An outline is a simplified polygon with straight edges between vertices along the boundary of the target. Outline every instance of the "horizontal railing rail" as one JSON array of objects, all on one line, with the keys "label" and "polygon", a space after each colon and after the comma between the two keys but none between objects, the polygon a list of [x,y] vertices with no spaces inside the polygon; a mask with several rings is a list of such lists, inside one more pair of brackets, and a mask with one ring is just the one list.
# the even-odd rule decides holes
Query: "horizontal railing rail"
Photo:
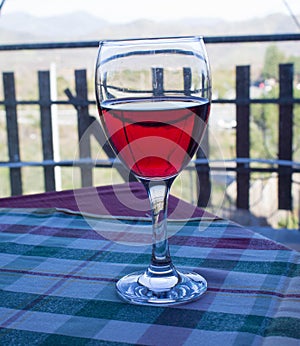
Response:
[{"label": "horizontal railing rail", "polygon": [[[207,44],[216,44],[239,43],[254,43],[289,41],[300,41],[300,34],[294,33],[288,33],[286,34],[276,34],[254,35],[243,35],[221,36],[205,36],[203,41]],[[6,44],[0,44],[0,51],[28,50],[43,50],[56,49],[97,48],[99,45],[99,41],[92,40],[94,41],[57,42],[35,43],[28,43]]]},{"label": "horizontal railing rail", "polygon": [[[229,159],[193,159],[186,168],[186,170],[194,170],[196,165],[202,165],[206,164],[213,165],[210,169],[218,171],[232,171],[236,172],[239,168],[231,166],[223,166],[229,163],[242,164],[250,164],[254,163],[268,165],[270,167],[249,167],[248,169],[252,172],[265,172],[269,173],[278,172],[278,166],[292,167],[294,173],[300,173],[300,162],[284,160],[258,159],[237,158]],[[6,167],[11,168],[34,167],[54,166],[63,167],[77,167],[84,166],[109,168],[116,167],[116,165],[122,165],[121,161],[116,158],[99,159],[87,158],[80,159],[64,160],[57,161],[53,160],[35,161],[20,161],[16,162],[0,161],[0,168]],[[223,165],[215,165],[219,163]]]}]

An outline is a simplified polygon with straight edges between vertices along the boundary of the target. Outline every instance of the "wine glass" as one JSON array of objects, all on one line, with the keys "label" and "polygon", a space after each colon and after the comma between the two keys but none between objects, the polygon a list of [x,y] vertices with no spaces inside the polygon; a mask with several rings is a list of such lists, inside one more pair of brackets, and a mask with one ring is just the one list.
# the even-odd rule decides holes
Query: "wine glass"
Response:
[{"label": "wine glass", "polygon": [[198,148],[209,117],[211,98],[211,80],[208,60],[203,38],[195,36],[182,37],[114,40],[100,41],[95,74],[97,104],[101,123],[108,140],[117,156],[136,178],[143,183],[149,197],[152,213],[153,234],[152,239],[152,255],[148,269],[127,275],[119,280],[116,285],[117,291],[124,300],[136,304],[165,306],[187,302],[198,298],[207,290],[207,282],[199,273],[177,270],[173,264],[170,256],[167,233],[167,206],[170,187],[176,177],[190,161]]}]

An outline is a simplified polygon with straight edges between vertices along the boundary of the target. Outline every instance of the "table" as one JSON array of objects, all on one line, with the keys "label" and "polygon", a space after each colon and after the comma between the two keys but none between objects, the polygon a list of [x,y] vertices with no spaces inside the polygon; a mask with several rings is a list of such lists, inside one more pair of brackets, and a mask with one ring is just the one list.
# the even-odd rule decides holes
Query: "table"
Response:
[{"label": "table", "polygon": [[229,221],[220,219],[173,197],[170,200],[170,249],[175,266],[194,269],[208,280],[208,290],[204,296],[192,303],[170,307],[155,307],[131,305],[122,301],[116,294],[114,285],[121,276],[148,266],[150,254],[149,236],[151,229],[147,199],[143,189],[137,182],[111,187],[91,188],[0,199],[0,280],[1,284],[0,307],[0,345],[9,345],[219,345],[300,345],[300,262],[299,253]]}]

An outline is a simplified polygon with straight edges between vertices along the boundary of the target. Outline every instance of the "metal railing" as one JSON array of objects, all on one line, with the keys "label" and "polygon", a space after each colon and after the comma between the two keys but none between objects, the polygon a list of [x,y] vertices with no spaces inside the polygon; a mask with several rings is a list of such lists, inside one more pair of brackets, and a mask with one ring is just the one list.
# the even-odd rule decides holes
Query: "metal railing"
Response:
[{"label": "metal railing", "polygon": [[[64,90],[68,100],[51,101],[50,78],[49,71],[38,71],[39,91],[39,100],[18,100],[16,96],[15,76],[13,72],[3,72],[3,80],[4,98],[0,103],[5,108],[7,129],[8,161],[0,161],[0,167],[10,167],[10,182],[12,195],[22,194],[22,167],[29,166],[41,166],[44,170],[44,182],[46,191],[56,190],[56,186],[54,170],[55,166],[79,166],[81,170],[81,186],[88,186],[93,184],[92,171],[94,167],[113,167],[114,155],[110,148],[103,140],[103,134],[101,128],[90,115],[89,106],[94,105],[96,101],[88,99],[87,75],[85,70],[75,70],[75,85],[76,95],[73,95],[69,89]],[[236,66],[236,99],[217,99],[212,101],[217,104],[236,104],[236,118],[237,122],[236,135],[236,153],[235,166],[226,167],[227,170],[236,172],[237,190],[236,208],[249,209],[250,176],[254,172],[276,172],[278,176],[278,200],[280,209],[292,210],[292,174],[300,172],[299,164],[293,162],[292,152],[293,128],[293,113],[294,105],[300,103],[300,99],[293,98],[293,85],[294,73],[292,64],[284,64],[279,67],[279,82],[280,90],[278,98],[266,99],[250,99],[250,66]],[[276,104],[279,108],[279,127],[278,158],[276,162],[269,162],[269,167],[265,168],[253,166],[253,161],[250,157],[250,108],[252,104]],[[53,154],[51,108],[53,104],[62,105],[73,105],[76,109],[77,115],[80,159],[76,161],[72,160],[55,161]],[[40,109],[41,131],[43,154],[43,162],[23,162],[20,158],[17,105],[38,105]],[[206,44],[216,44],[239,43],[293,41],[300,41],[300,34],[283,34],[279,35],[266,35],[214,37],[204,37]],[[98,47],[98,41],[87,41],[85,42],[70,42],[0,45],[0,51],[31,50],[49,49],[90,48]],[[198,187],[200,189],[198,205],[206,205],[211,193],[209,160],[205,156],[203,152],[199,151],[196,159],[193,163],[197,171],[200,183]],[[102,144],[109,160],[92,160],[90,139],[84,141],[80,140],[87,131]],[[220,167],[214,166],[215,170],[224,169],[224,166]],[[122,165],[116,165],[122,174]]]}]

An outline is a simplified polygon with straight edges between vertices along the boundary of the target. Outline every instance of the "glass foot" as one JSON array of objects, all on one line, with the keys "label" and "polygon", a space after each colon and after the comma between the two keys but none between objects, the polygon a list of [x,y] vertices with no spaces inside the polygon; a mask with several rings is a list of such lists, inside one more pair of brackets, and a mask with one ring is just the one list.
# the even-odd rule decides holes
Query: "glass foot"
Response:
[{"label": "glass foot", "polygon": [[197,299],[207,291],[207,281],[200,275],[193,272],[176,271],[176,276],[172,276],[165,279],[149,277],[145,271],[141,271],[130,274],[120,279],[116,284],[117,291],[121,298],[130,303],[142,305],[148,305],[167,306],[189,302]]}]

